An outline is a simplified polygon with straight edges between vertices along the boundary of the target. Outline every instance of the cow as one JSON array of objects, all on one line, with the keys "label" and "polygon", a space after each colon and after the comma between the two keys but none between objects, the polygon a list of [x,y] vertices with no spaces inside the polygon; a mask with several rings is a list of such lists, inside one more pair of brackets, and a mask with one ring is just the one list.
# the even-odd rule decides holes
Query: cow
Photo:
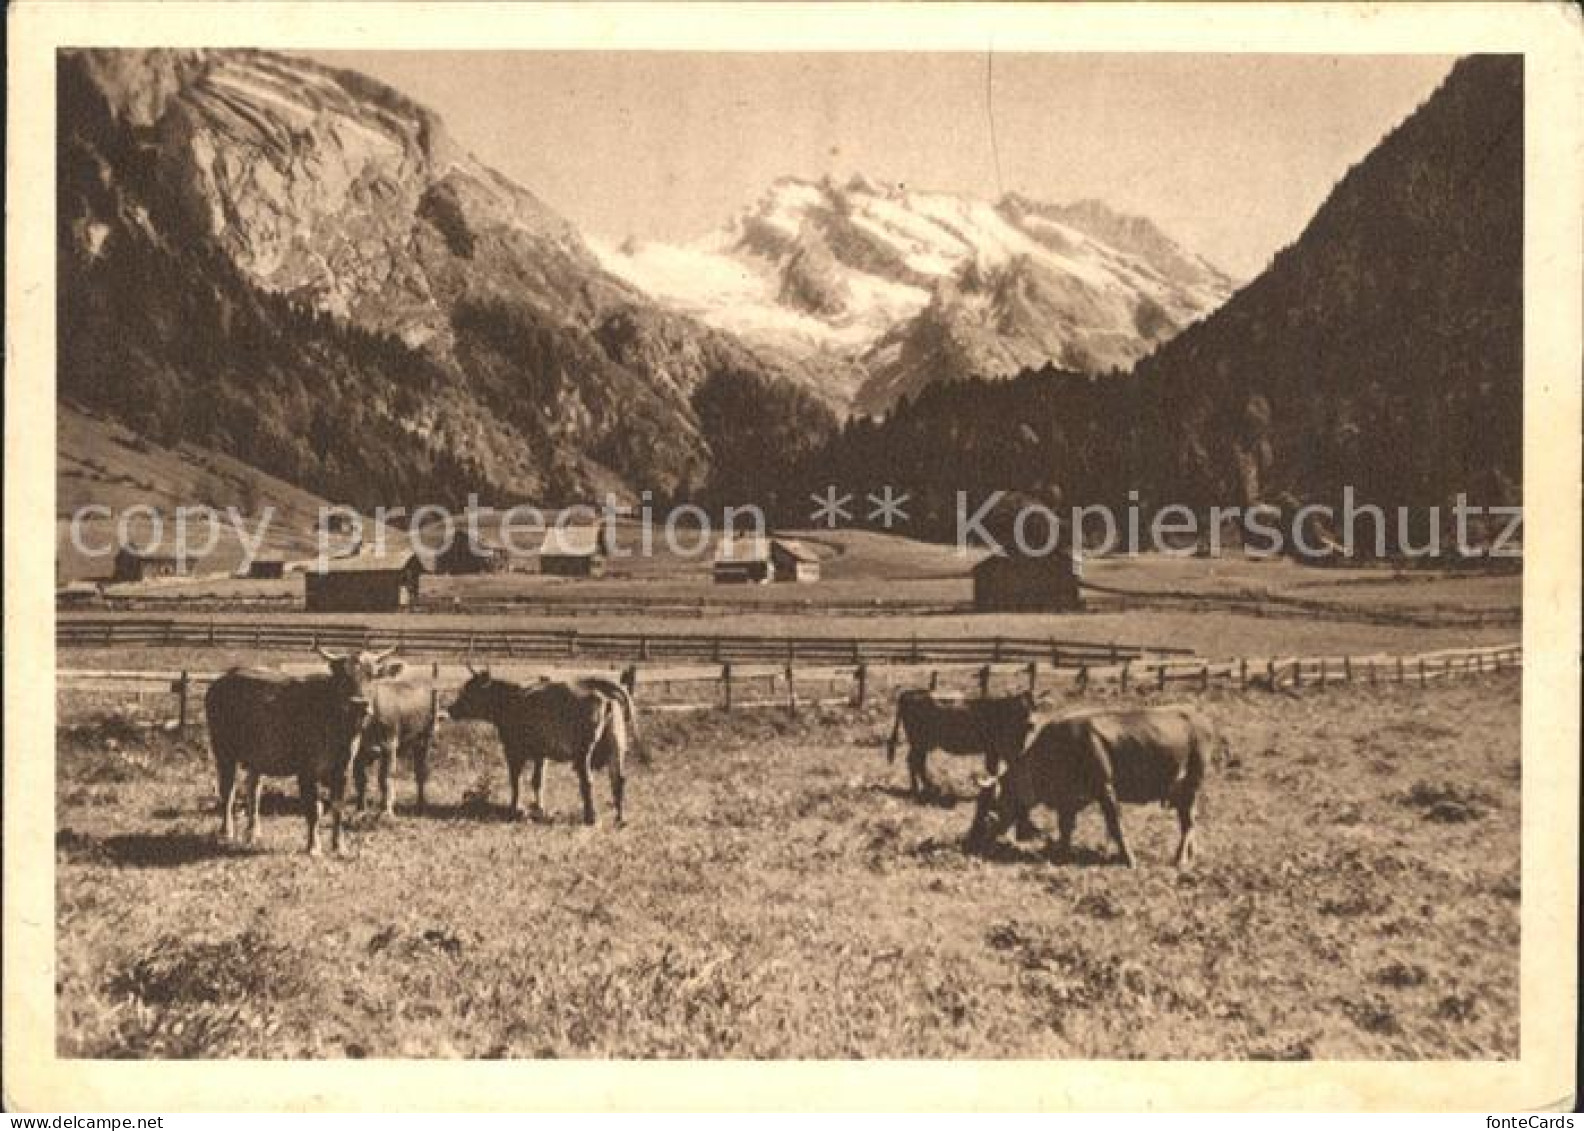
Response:
[{"label": "cow", "polygon": [[327,675],[289,676],[271,669],[233,668],[212,683],[205,696],[205,712],[218,775],[222,819],[221,836],[228,841],[235,839],[234,808],[238,768],[247,770],[247,841],[257,840],[263,777],[295,776],[307,827],[309,855],[319,855],[320,785],[328,787],[332,817],[332,849],[339,853],[342,846],[343,807],[349,769],[356,759],[370,709],[367,701],[348,694]]},{"label": "cow", "polygon": [[926,690],[910,689],[899,693],[894,724],[887,746],[887,762],[894,762],[899,733],[905,732],[909,745],[908,764],[911,792],[915,797],[935,791],[927,772],[927,756],[935,748],[951,754],[983,754],[987,773],[994,774],[1003,761],[1022,749],[1032,726],[1035,698],[1030,691],[1007,697],[988,697],[959,702],[943,699]]},{"label": "cow", "polygon": [[1168,804],[1177,812],[1181,835],[1174,863],[1181,869],[1195,855],[1194,812],[1209,758],[1224,747],[1214,727],[1193,709],[1176,705],[1074,713],[1046,723],[1022,752],[981,783],[975,815],[968,836],[969,848],[984,848],[1016,821],[1019,838],[1032,831],[1028,813],[1041,804],[1057,811],[1060,854],[1069,855],[1078,813],[1097,801],[1124,864],[1131,869],[1136,862],[1124,836],[1118,802]]},{"label": "cow", "polygon": [[391,766],[403,749],[411,748],[416,781],[418,812],[424,813],[430,760],[438,720],[432,688],[426,682],[414,677],[400,660],[391,660],[396,648],[339,655],[316,645],[315,650],[330,666],[331,676],[348,696],[368,700],[370,715],[354,770],[357,806],[361,810],[365,803],[369,762],[377,762],[382,814],[388,818],[394,816],[394,792],[391,786]]},{"label": "cow", "polygon": [[579,682],[543,680],[526,686],[492,676],[487,669],[480,671],[470,668],[471,676],[447,711],[454,721],[482,721],[494,724],[507,762],[511,793],[510,811],[514,818],[521,818],[520,779],[524,767],[532,761],[533,817],[544,818],[543,774],[545,761],[569,762],[578,776],[585,825],[596,824],[591,775],[596,770],[608,767],[616,825],[624,823],[624,768],[628,742],[627,713],[615,699]]}]

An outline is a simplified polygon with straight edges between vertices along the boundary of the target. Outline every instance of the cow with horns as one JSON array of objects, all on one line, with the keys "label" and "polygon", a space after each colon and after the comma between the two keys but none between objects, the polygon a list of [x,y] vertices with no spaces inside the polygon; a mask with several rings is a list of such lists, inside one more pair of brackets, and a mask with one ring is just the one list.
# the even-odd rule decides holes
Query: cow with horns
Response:
[{"label": "cow with horns", "polygon": [[532,762],[533,817],[544,818],[544,768],[547,761],[570,763],[578,778],[584,824],[596,824],[592,785],[593,772],[608,769],[616,825],[624,823],[625,758],[636,735],[630,686],[597,679],[562,681],[544,679],[525,685],[494,677],[488,669],[478,669],[468,662],[470,677],[448,709],[451,720],[491,722],[500,739],[508,767],[512,817],[522,818],[520,780],[524,768]]},{"label": "cow with horns", "polygon": [[1194,812],[1209,760],[1225,748],[1215,727],[1190,707],[1160,706],[1143,708],[1078,712],[1044,724],[1024,751],[1001,767],[995,775],[983,780],[967,842],[970,848],[983,848],[1016,823],[1019,838],[1033,831],[1028,815],[1034,807],[1048,806],[1057,812],[1060,854],[1069,855],[1078,813],[1094,802],[1101,807],[1109,834],[1126,866],[1133,867],[1136,861],[1123,833],[1119,803],[1158,803],[1176,810],[1181,831],[1175,862],[1181,868],[1195,856]]},{"label": "cow with horns", "polygon": [[935,792],[927,771],[927,756],[936,749],[955,755],[982,755],[987,773],[995,773],[1001,764],[1021,750],[1030,732],[1037,701],[1031,692],[958,701],[923,689],[907,689],[898,694],[894,725],[887,744],[887,762],[894,761],[899,737],[905,734],[909,748],[907,761],[911,793],[917,797]]},{"label": "cow with horns", "polygon": [[354,764],[357,806],[364,808],[369,762],[377,763],[382,813],[388,817],[394,815],[394,793],[391,783],[391,768],[397,756],[411,752],[416,782],[418,811],[422,813],[427,805],[426,788],[438,717],[436,700],[432,687],[409,671],[402,661],[392,659],[397,649],[337,654],[315,644],[314,649],[329,665],[332,680],[348,697],[367,701],[369,711],[360,752]]}]

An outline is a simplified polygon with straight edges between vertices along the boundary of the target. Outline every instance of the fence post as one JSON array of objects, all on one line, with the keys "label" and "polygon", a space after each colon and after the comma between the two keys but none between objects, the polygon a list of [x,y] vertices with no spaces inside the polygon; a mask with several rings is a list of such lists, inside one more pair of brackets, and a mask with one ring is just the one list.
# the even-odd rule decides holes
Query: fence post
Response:
[{"label": "fence post", "polygon": [[1269,690],[1273,691],[1277,691],[1277,681],[1276,664],[1274,658],[1267,659],[1267,679],[1269,683]]},{"label": "fence post", "polygon": [[798,709],[793,665],[790,661],[786,666],[786,674],[788,698],[788,708],[789,714],[796,714]]},{"label": "fence post", "polygon": [[910,657],[912,663],[919,663],[921,658],[919,643],[916,631],[912,637]]},{"label": "fence post", "polygon": [[932,693],[938,689],[939,679],[939,671],[932,670],[930,674],[929,689]]},{"label": "fence post", "polygon": [[852,660],[855,664],[860,663],[862,659],[859,640],[856,638],[851,639],[851,656]]},{"label": "fence post", "polygon": [[1061,653],[1060,646],[1053,638],[1050,643],[1051,653],[1051,663],[1053,668],[1060,668],[1061,664]]},{"label": "fence post", "polygon": [[188,714],[188,694],[190,686],[190,676],[187,670],[183,668],[178,683],[178,732],[184,734],[187,728]]},{"label": "fence post", "polygon": [[1208,691],[1210,680],[1210,671],[1208,661],[1201,667],[1201,691]]},{"label": "fence post", "polygon": [[1427,677],[1426,662],[1424,658],[1420,657],[1418,664],[1420,684],[1421,688],[1427,687]]},{"label": "fence post", "polygon": [[1400,684],[1406,682],[1405,667],[1405,662],[1403,656],[1398,656],[1396,660],[1397,682]]},{"label": "fence post", "polygon": [[1303,685],[1303,660],[1301,656],[1294,659],[1293,678],[1293,685],[1294,689],[1301,689]]},{"label": "fence post", "polygon": [[1163,660],[1157,665],[1157,689],[1163,691],[1167,683],[1167,670],[1165,661]]},{"label": "fence post", "polygon": [[216,628],[214,619],[212,617],[208,624],[208,643],[211,647],[215,645],[216,639]]},{"label": "fence post", "polygon": [[1077,677],[1075,683],[1076,689],[1081,692],[1087,690],[1089,678],[1089,669],[1087,663],[1080,662]]},{"label": "fence post", "polygon": [[1343,661],[1343,665],[1344,681],[1350,685],[1353,681],[1353,670],[1352,661],[1350,656],[1344,656]]},{"label": "fence post", "polygon": [[1003,641],[1001,637],[996,637],[993,642],[992,655],[992,660],[997,663],[1002,659],[1003,653]]},{"label": "fence post", "polygon": [[991,677],[991,668],[988,663],[979,670],[979,693],[981,697],[988,697]]},{"label": "fence post", "polygon": [[1246,691],[1248,687],[1248,659],[1245,657],[1240,659],[1239,666],[1239,673],[1240,689]]},{"label": "fence post", "polygon": [[578,634],[576,629],[569,629],[566,636],[567,654],[569,658],[576,658],[578,651]]},{"label": "fence post", "polygon": [[1124,660],[1121,665],[1119,681],[1119,687],[1121,692],[1125,693],[1128,689],[1131,660]]},{"label": "fence post", "polygon": [[640,636],[639,649],[639,659],[646,661],[650,658],[649,649],[649,639],[647,634]]},{"label": "fence post", "polygon": [[255,625],[254,640],[255,651],[262,649],[263,625],[260,623]]},{"label": "fence post", "polygon": [[1031,660],[1027,666],[1028,691],[1031,695],[1036,691],[1038,680],[1038,662]]},{"label": "fence post", "polygon": [[733,709],[733,697],[732,666],[730,662],[724,662],[722,666],[721,676],[724,692],[724,709],[729,712]]},{"label": "fence post", "polygon": [[867,696],[867,678],[868,674],[867,665],[861,662],[855,668],[856,699],[855,706],[861,708],[865,705]]}]

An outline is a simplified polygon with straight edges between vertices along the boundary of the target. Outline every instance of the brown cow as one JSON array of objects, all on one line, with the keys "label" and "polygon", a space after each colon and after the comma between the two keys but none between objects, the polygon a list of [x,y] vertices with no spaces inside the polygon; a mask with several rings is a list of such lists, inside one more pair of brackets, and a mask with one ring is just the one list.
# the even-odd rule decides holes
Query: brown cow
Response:
[{"label": "brown cow", "polygon": [[1165,706],[1116,710],[1098,710],[1071,714],[1043,725],[1027,748],[982,785],[968,839],[969,847],[983,847],[1016,822],[1020,835],[1032,829],[1027,819],[1032,808],[1044,805],[1057,811],[1060,852],[1069,853],[1078,813],[1093,802],[1100,804],[1110,836],[1128,868],[1136,862],[1123,834],[1119,803],[1158,803],[1175,808],[1181,829],[1175,864],[1182,868],[1194,856],[1194,810],[1208,761],[1223,743],[1213,726],[1190,707]]},{"label": "brown cow", "polygon": [[361,810],[365,804],[368,764],[376,761],[383,815],[394,816],[394,793],[391,783],[391,767],[399,754],[411,750],[417,789],[417,807],[420,814],[426,809],[426,788],[437,723],[434,694],[430,684],[407,670],[402,661],[391,659],[396,649],[338,655],[316,645],[315,649],[329,664],[332,677],[348,696],[368,700],[370,715],[354,770],[357,806]]},{"label": "brown cow", "polygon": [[936,789],[927,774],[927,756],[934,749],[957,755],[984,755],[986,772],[993,774],[1006,759],[1022,749],[1031,728],[1036,698],[1029,692],[1003,697],[991,697],[958,701],[942,698],[927,690],[903,690],[898,696],[894,726],[887,744],[887,762],[894,761],[899,734],[905,732],[909,745],[908,764],[911,792],[916,796]]},{"label": "brown cow", "polygon": [[487,670],[475,672],[447,710],[455,721],[479,720],[493,723],[500,738],[509,771],[512,816],[521,818],[520,781],[523,768],[532,761],[533,815],[543,817],[543,768],[546,761],[570,762],[578,777],[585,825],[596,824],[591,778],[592,771],[608,767],[617,825],[624,822],[624,766],[628,743],[626,712],[614,698],[580,684],[545,680],[526,686],[492,676]]},{"label": "brown cow", "polygon": [[274,670],[234,668],[215,681],[205,695],[205,712],[218,775],[222,815],[221,835],[228,840],[235,838],[234,807],[238,767],[247,770],[247,840],[257,839],[262,778],[266,776],[296,776],[307,829],[309,855],[319,854],[320,786],[328,786],[332,813],[332,848],[339,853],[342,843],[343,806],[349,769],[357,756],[363,730],[369,716],[368,701],[347,695],[329,676],[292,677]]}]

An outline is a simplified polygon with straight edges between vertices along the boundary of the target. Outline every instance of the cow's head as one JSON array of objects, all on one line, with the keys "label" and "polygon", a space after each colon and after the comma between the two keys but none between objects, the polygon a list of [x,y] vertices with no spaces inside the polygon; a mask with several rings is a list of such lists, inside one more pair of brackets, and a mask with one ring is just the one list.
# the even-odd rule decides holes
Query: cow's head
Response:
[{"label": "cow's head", "polygon": [[981,850],[1003,834],[1012,822],[1013,815],[1005,779],[1008,767],[1004,762],[996,775],[980,778],[974,817],[967,836],[966,844],[969,849],[975,851]]},{"label": "cow's head", "polygon": [[446,709],[448,716],[455,721],[494,721],[497,716],[498,691],[501,685],[494,680],[488,669],[476,670],[470,666],[471,677],[463,686],[455,699]]},{"label": "cow's head", "polygon": [[313,649],[329,664],[331,674],[339,686],[351,694],[362,694],[369,682],[398,675],[406,669],[402,661],[392,659],[398,648],[394,647],[380,651],[363,651],[341,654],[334,653],[316,644]]}]

